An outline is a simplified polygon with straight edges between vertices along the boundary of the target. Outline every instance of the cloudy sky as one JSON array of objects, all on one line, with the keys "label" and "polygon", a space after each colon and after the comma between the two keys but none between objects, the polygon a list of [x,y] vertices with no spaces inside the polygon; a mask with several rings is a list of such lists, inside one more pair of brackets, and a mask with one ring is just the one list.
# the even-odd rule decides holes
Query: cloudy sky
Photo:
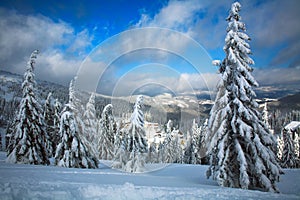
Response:
[{"label": "cloudy sky", "polygon": [[[208,59],[224,59],[223,49],[227,23],[226,18],[232,1],[224,0],[213,1],[207,0],[189,0],[185,1],[165,0],[125,0],[53,1],[13,0],[0,0],[0,69],[16,73],[23,74],[27,60],[33,50],[38,48],[41,52],[37,61],[36,76],[40,79],[54,82],[66,85],[89,60],[95,49],[116,37],[120,39],[123,31],[128,31],[146,27],[155,27],[164,28],[184,35],[192,41],[197,42],[204,50],[198,54],[207,54]],[[268,85],[300,83],[300,14],[299,10],[300,1],[296,0],[241,0],[242,7],[241,16],[247,28],[247,33],[252,39],[250,43],[255,63],[255,77],[261,85]],[[218,77],[216,68],[212,66],[206,66],[205,70],[201,70],[201,77],[199,82],[199,71],[195,70],[184,58],[170,50],[172,45],[179,49],[182,39],[178,40],[179,35],[174,38],[168,36],[167,43],[155,34],[146,36],[142,34],[129,38],[132,45],[139,45],[147,40],[161,45],[154,51],[146,48],[119,55],[101,75],[98,90],[103,93],[110,94],[116,91],[123,91],[127,89],[131,91],[138,91],[149,90],[149,84],[154,84],[158,91],[172,91],[177,90],[184,93],[188,88],[199,89],[206,87],[214,87]],[[118,45],[115,38],[108,47],[113,52],[119,52]]]}]

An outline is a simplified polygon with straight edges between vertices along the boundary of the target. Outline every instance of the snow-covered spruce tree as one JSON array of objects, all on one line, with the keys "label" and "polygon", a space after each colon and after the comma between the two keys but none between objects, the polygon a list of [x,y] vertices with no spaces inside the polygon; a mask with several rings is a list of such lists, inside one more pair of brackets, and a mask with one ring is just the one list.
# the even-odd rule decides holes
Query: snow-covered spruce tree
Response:
[{"label": "snow-covered spruce tree", "polygon": [[117,128],[114,141],[114,156],[113,161],[112,168],[120,169],[124,169],[127,161],[128,159],[126,153],[126,149],[127,143],[126,145],[127,140],[124,136],[124,129],[121,129],[121,122],[118,122],[117,124]]},{"label": "snow-covered spruce tree", "polygon": [[258,111],[258,105],[255,99],[255,93],[251,87],[259,86],[251,74],[253,61],[249,56],[251,53],[249,44],[246,42],[250,39],[245,32],[245,25],[240,20],[241,18],[239,14],[241,7],[240,3],[236,2],[232,4],[227,20],[228,22],[227,34],[224,49],[226,57],[220,64],[221,79],[218,85],[218,90],[215,102],[211,110],[209,118],[207,140],[211,143],[207,150],[210,157],[210,166],[207,172],[208,177],[212,176],[221,186],[248,189],[252,189],[259,188],[264,191],[278,191],[275,183],[279,180],[279,176],[282,171],[276,160],[276,156],[272,150],[275,141],[267,127],[262,120],[261,115]]},{"label": "snow-covered spruce tree", "polygon": [[193,120],[192,129],[191,147],[191,164],[201,164],[200,146],[201,146],[202,139],[201,130],[198,126],[195,119]]},{"label": "snow-covered spruce tree", "polygon": [[48,134],[49,138],[49,139],[46,144],[47,150],[48,150],[48,154],[50,157],[55,156],[52,154],[55,154],[53,144],[52,143],[56,133],[55,134],[54,119],[54,107],[52,99],[52,94],[51,91],[48,95],[44,105],[44,117],[46,126],[46,130]]},{"label": "snow-covered spruce tree", "polygon": [[193,163],[192,162],[193,153],[195,148],[195,145],[193,143],[192,134],[188,131],[187,130],[187,135],[185,141],[183,152],[183,156],[182,163],[189,164]]},{"label": "snow-covered spruce tree", "polygon": [[205,139],[208,129],[208,119],[205,119],[204,123],[199,127],[200,131],[199,142],[199,147],[198,147],[199,149],[198,154],[201,158],[201,164],[208,164],[208,160],[209,160],[207,155],[206,153],[208,144],[206,143]]},{"label": "snow-covered spruce tree", "polygon": [[282,134],[278,135],[277,135],[276,141],[277,143],[276,150],[276,154],[278,162],[281,163],[282,158],[283,154],[284,143]]},{"label": "snow-covered spruce tree", "polygon": [[112,110],[113,106],[111,104],[107,104],[104,108],[102,112],[101,119],[99,120],[98,131],[98,139],[97,146],[99,154],[99,159],[109,160],[113,159],[114,146],[114,142],[115,126],[116,126],[113,115],[112,114]]},{"label": "snow-covered spruce tree", "polygon": [[298,157],[295,153],[295,145],[293,140],[291,136],[291,132],[289,130],[283,129],[282,134],[284,146],[283,147],[283,151],[281,159],[281,166],[284,168],[297,168],[299,163]]},{"label": "snow-covered spruce tree", "polygon": [[59,129],[60,131],[60,122],[62,106],[58,99],[55,99],[54,104],[54,110],[53,125],[53,129],[52,142],[53,152],[53,156],[55,156],[56,148],[60,140]]},{"label": "snow-covered spruce tree", "polygon": [[86,109],[83,116],[84,130],[84,135],[88,141],[93,145],[91,146],[96,146],[96,142],[95,142],[97,131],[97,121],[95,105],[95,95],[96,94],[92,93],[87,104],[86,105]]},{"label": "snow-covered spruce tree", "polygon": [[84,109],[82,105],[82,103],[80,99],[80,94],[78,90],[76,89],[75,84],[77,77],[75,77],[70,81],[69,88],[69,103],[74,115],[76,123],[77,123],[78,129],[79,134],[84,135],[84,126],[83,119]]},{"label": "snow-covered spruce tree", "polygon": [[10,141],[11,144],[6,161],[12,163],[39,164],[49,164],[47,149],[46,150],[47,136],[46,129],[44,120],[42,108],[35,94],[35,88],[36,86],[34,70],[35,61],[37,57],[38,52],[36,49],[31,55],[29,60],[27,64],[27,68],[24,76],[24,80],[22,84],[22,98],[19,106],[19,110],[15,122],[14,130],[12,131],[13,137],[12,136],[13,141]]},{"label": "snow-covered spruce tree", "polygon": [[159,142],[157,150],[157,163],[164,163],[164,146],[162,142]]},{"label": "snow-covered spruce tree", "polygon": [[300,140],[299,133],[297,134],[298,133],[294,133],[294,137],[295,136],[293,141],[295,145],[295,153],[298,159],[299,163],[298,162],[298,167],[300,167]]},{"label": "snow-covered spruce tree", "polygon": [[166,133],[170,133],[174,130],[173,121],[169,119],[166,125]]},{"label": "snow-covered spruce tree", "polygon": [[160,146],[158,150],[159,155],[159,159],[164,163],[180,163],[182,159],[183,155],[183,153],[180,145],[179,142],[178,134],[179,130],[176,130],[173,126],[173,121],[169,119],[166,125],[166,137],[163,142]]},{"label": "snow-covered spruce tree", "polygon": [[18,112],[16,110],[15,115],[15,116],[12,121],[12,122],[8,124],[6,131],[6,150],[8,156],[12,151],[13,151],[15,143],[15,132],[16,128],[19,123],[19,120],[17,116],[18,116]]},{"label": "snow-covered spruce tree", "polygon": [[162,149],[161,149],[163,152],[163,160],[161,160],[165,163],[181,163],[182,151],[179,141],[178,130],[174,130],[170,133],[167,133],[166,137],[163,143]]},{"label": "snow-covered spruce tree", "polygon": [[271,130],[271,127],[269,123],[269,114],[267,106],[267,102],[265,102],[264,105],[262,115],[263,122],[266,124],[267,128]]},{"label": "snow-covered spruce tree", "polygon": [[183,162],[183,158],[184,154],[183,149],[182,149],[180,140],[179,135],[179,130],[174,130],[172,131],[173,139],[171,147],[172,146],[173,148],[173,152],[174,150],[173,154],[175,156],[173,156],[175,164],[176,163],[181,163]]},{"label": "snow-covered spruce tree", "polygon": [[129,156],[125,166],[124,170],[128,172],[143,172],[144,170],[145,157],[145,153],[147,153],[147,148],[148,148],[145,130],[144,129],[144,118],[143,113],[141,109],[143,105],[143,96],[139,95],[136,100],[136,102],[134,106],[134,110],[131,117],[131,122],[124,136],[127,140],[126,145],[126,150],[129,154]]},{"label": "snow-covered spruce tree", "polygon": [[74,168],[98,168],[98,162],[97,157],[93,155],[93,151],[90,150],[85,144],[85,138],[80,136],[74,115],[73,110],[70,104],[66,104],[62,112],[60,124],[60,131],[59,131],[61,138],[60,142],[57,146],[55,157],[55,165],[63,167]]},{"label": "snow-covered spruce tree", "polygon": [[156,163],[157,161],[157,155],[156,144],[153,140],[153,142],[151,142],[149,148],[147,158],[147,163]]}]

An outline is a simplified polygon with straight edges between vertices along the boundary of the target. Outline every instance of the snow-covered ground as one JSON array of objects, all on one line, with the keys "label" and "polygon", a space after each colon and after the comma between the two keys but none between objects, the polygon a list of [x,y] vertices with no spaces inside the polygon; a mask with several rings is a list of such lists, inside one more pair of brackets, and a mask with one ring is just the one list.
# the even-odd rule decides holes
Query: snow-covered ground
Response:
[{"label": "snow-covered ground", "polygon": [[278,185],[281,192],[280,194],[229,188],[223,188],[218,186],[214,181],[206,179],[205,174],[207,166],[173,164],[159,170],[146,173],[136,174],[131,174],[111,169],[101,163],[99,169],[75,169],[63,168],[52,166],[42,166],[9,164],[5,163],[6,152],[0,152],[0,199],[110,199],[202,199],[282,199],[300,199],[300,170],[285,170],[285,175],[281,176],[281,181]]}]

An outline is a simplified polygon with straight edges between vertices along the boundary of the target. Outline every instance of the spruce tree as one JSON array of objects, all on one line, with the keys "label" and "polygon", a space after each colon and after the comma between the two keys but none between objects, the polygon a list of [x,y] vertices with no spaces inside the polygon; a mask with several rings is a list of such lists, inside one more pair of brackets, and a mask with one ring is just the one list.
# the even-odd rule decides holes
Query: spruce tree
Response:
[{"label": "spruce tree", "polygon": [[46,102],[45,100],[44,111],[44,117],[46,126],[46,130],[48,134],[49,138],[48,142],[46,144],[46,148],[47,146],[49,156],[52,157],[54,150],[53,152],[54,148],[53,144],[54,139],[56,132],[55,134],[54,121],[54,106],[52,102],[52,93],[50,92],[47,97]]},{"label": "spruce tree", "polygon": [[114,107],[110,104],[109,104],[104,107],[104,108],[102,112],[101,119],[99,120],[98,133],[98,139],[97,146],[99,154],[99,158],[102,159],[106,160],[110,160],[113,158],[114,146],[115,123],[112,113],[112,109]]},{"label": "spruce tree", "polygon": [[207,142],[206,144],[205,139],[208,129],[208,119],[206,119],[203,124],[199,127],[200,135],[198,140],[199,144],[198,149],[199,150],[198,153],[198,157],[199,157],[201,161],[199,162],[202,164],[208,164],[208,156],[206,154],[207,146]]},{"label": "spruce tree", "polygon": [[157,155],[158,153],[157,158],[157,162],[160,163],[164,163],[164,156],[165,158],[164,153],[164,146],[162,142],[159,142],[157,150]]},{"label": "spruce tree", "polygon": [[93,145],[91,146],[96,146],[96,142],[95,142],[97,131],[97,121],[95,105],[95,95],[96,94],[92,93],[87,104],[86,105],[86,111],[85,111],[83,116],[84,130],[84,135],[88,141]]},{"label": "spruce tree", "polygon": [[[60,122],[59,136],[60,136],[59,144],[57,146],[55,156],[55,165],[72,168],[98,168],[98,161],[97,157],[95,153],[82,133],[78,125],[78,121],[82,122],[82,128],[84,127],[82,121],[79,117],[80,111],[78,110],[79,102],[74,93],[76,92],[74,86],[74,79],[70,82],[69,91],[69,103],[65,105],[61,115]],[[75,114],[75,113],[77,113],[77,118]]]},{"label": "spruce tree", "polygon": [[183,158],[182,163],[189,164],[191,164],[193,159],[193,152],[195,151],[195,147],[192,134],[188,131],[187,130],[187,135],[185,139],[185,142],[183,152]]},{"label": "spruce tree", "polygon": [[241,22],[241,18],[239,14],[241,7],[240,3],[236,2],[232,4],[227,20],[228,22],[227,32],[224,49],[226,57],[219,65],[220,67],[221,79],[218,85],[218,90],[215,102],[211,110],[208,128],[207,141],[210,142],[208,148],[208,152],[210,156],[210,166],[207,172],[208,177],[212,176],[221,186],[248,189],[260,188],[265,191],[278,191],[275,183],[279,180],[279,176],[282,171],[276,160],[276,156],[272,150],[275,141],[266,125],[262,120],[261,113],[258,112],[258,105],[255,99],[255,93],[252,87],[259,86],[251,74],[253,70],[251,66],[255,62],[248,56],[251,54],[250,45],[246,42],[251,39],[245,32],[245,24]]},{"label": "spruce tree", "polygon": [[266,124],[267,128],[271,131],[271,127],[269,123],[269,114],[267,104],[267,102],[265,102],[264,105],[262,115],[263,122]]},{"label": "spruce tree", "polygon": [[142,110],[141,111],[143,104],[143,96],[141,95],[137,97],[136,102],[134,106],[134,110],[131,117],[131,122],[126,132],[124,137],[127,139],[126,144],[126,150],[129,155],[128,154],[128,159],[125,166],[124,165],[124,170],[130,172],[140,172],[144,171],[145,157],[145,153],[147,153],[147,148],[148,148],[145,130],[144,127],[144,118]]},{"label": "spruce tree", "polygon": [[72,111],[74,115],[76,123],[77,123],[78,129],[79,134],[84,135],[84,124],[83,120],[84,108],[83,108],[80,96],[80,92],[75,86],[77,78],[78,77],[74,77],[70,82],[69,87],[69,104],[72,109]]},{"label": "spruce tree", "polygon": [[292,137],[292,133],[291,131],[284,128],[282,132],[284,147],[283,145],[283,150],[281,160],[281,166],[284,168],[297,168],[300,163],[299,164],[299,159],[297,155],[296,154],[295,143]]},{"label": "spruce tree", "polygon": [[168,132],[165,139],[163,143],[163,150],[162,148],[163,154],[163,160],[161,160],[165,163],[180,163],[182,160],[183,153],[179,142],[179,138],[178,133],[179,131],[175,129],[171,132],[172,133]]},{"label": "spruce tree", "polygon": [[117,128],[114,140],[114,151],[113,155],[114,155],[112,166],[112,168],[120,169],[124,169],[128,159],[127,156],[126,151],[127,143],[126,145],[127,140],[124,136],[124,129],[121,129],[121,122],[120,122],[118,123],[117,124]]},{"label": "spruce tree", "polygon": [[277,144],[276,149],[276,154],[278,162],[280,163],[282,162],[283,150],[284,146],[284,142],[282,134],[278,135],[277,134],[277,138],[276,140]]},{"label": "spruce tree", "polygon": [[191,147],[191,164],[201,164],[200,148],[201,136],[200,128],[199,128],[197,123],[196,123],[195,119],[193,120],[192,129]]},{"label": "spruce tree", "polygon": [[8,153],[7,162],[14,163],[37,164],[49,164],[48,155],[46,145],[48,137],[46,131],[42,108],[35,94],[36,83],[35,80],[34,67],[38,52],[36,49],[31,55],[29,60],[27,64],[27,68],[24,76],[24,80],[22,84],[22,98],[19,107],[18,113],[16,117],[14,125],[11,132],[12,134]]},{"label": "spruce tree", "polygon": [[153,140],[153,142],[151,142],[149,147],[147,159],[147,163],[156,163],[157,161],[157,155],[156,144]]},{"label": "spruce tree", "polygon": [[59,129],[60,131],[60,122],[62,106],[58,99],[55,99],[54,104],[54,110],[53,125],[53,129],[52,142],[53,152],[53,156],[55,156],[56,148],[60,140]]},{"label": "spruce tree", "polygon": [[60,142],[57,146],[55,157],[55,165],[63,167],[74,168],[98,168],[98,161],[96,157],[86,144],[85,138],[80,136],[78,131],[78,127],[74,116],[72,108],[70,104],[66,104],[62,113],[61,117],[60,126],[60,130],[59,132],[61,137]]}]

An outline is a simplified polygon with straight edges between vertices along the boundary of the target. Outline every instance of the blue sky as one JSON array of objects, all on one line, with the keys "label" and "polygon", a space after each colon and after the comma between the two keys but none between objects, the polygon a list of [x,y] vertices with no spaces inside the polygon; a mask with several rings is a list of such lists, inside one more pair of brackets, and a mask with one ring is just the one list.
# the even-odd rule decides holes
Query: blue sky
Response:
[{"label": "blue sky", "polygon": [[[37,48],[41,51],[36,72],[38,78],[59,83],[66,85],[77,72],[82,62],[97,45],[115,35],[134,28],[153,27],[167,28],[185,34],[201,44],[213,59],[224,59],[223,49],[227,23],[226,19],[230,6],[233,1],[223,0],[216,1],[202,0],[177,1],[173,0],[159,0],[151,1],[147,0],[77,1],[59,1],[1,0],[0,5],[0,69],[22,74],[27,60],[32,50]],[[299,24],[300,18],[300,0],[268,0],[264,1],[258,0],[241,0],[242,7],[241,16],[246,25],[248,35],[253,39],[250,43],[253,55],[256,79],[262,84],[281,84],[300,83],[300,28]],[[117,79],[116,74],[123,75],[142,62],[139,60],[150,55],[142,53],[129,58],[114,62],[117,66],[112,65],[105,83],[107,88],[113,87],[115,83],[107,83],[112,79]],[[177,70],[180,78],[183,73],[196,86],[196,76],[191,67],[182,67],[187,64],[176,57],[171,61],[163,62],[160,55],[153,60],[167,64]],[[212,67],[202,74],[207,77],[207,84],[213,88],[217,79],[216,68]],[[139,80],[143,80],[144,75],[134,74],[132,82],[127,83],[139,85]],[[144,38],[136,38],[136,43]]]}]

